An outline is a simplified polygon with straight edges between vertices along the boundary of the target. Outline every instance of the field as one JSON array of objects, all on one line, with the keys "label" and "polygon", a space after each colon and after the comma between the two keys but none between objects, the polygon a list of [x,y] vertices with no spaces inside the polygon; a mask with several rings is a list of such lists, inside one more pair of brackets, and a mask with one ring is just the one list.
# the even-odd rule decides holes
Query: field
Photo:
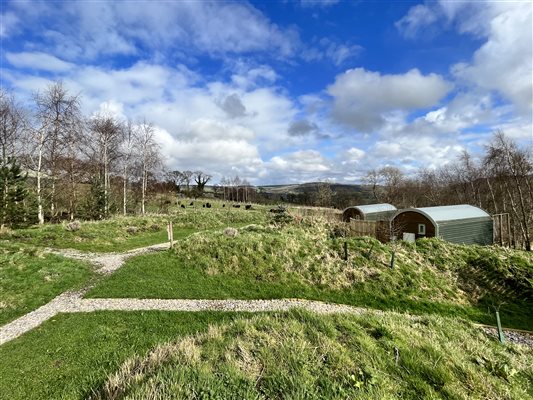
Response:
[{"label": "field", "polygon": [[[14,340],[0,346],[0,399],[99,398],[111,399],[178,398],[294,398],[453,398],[522,399],[533,398],[533,348],[511,343],[501,345],[474,323],[495,325],[494,312],[498,308],[505,327],[533,330],[533,255],[504,248],[454,245],[435,239],[418,240],[416,244],[402,243],[382,244],[371,238],[344,237],[342,225],[317,219],[272,215],[257,205],[251,210],[236,209],[215,201],[213,208],[193,207],[174,209],[169,214],[140,217],[120,217],[98,222],[81,222],[78,230],[70,230],[63,224],[2,232],[0,267],[0,326],[40,306],[62,292],[91,284],[85,299],[111,298],[170,299],[308,299],[363,307],[367,310],[359,314],[320,315],[301,310],[251,314],[214,311],[188,312],[154,311],[103,311],[60,314]],[[93,253],[120,252],[166,241],[166,223],[172,220],[176,242],[173,249],[130,257],[121,268],[109,275],[98,274],[89,262]],[[78,261],[48,252],[47,248],[87,251],[87,261]],[[396,261],[391,269],[391,256],[394,251]]]}]

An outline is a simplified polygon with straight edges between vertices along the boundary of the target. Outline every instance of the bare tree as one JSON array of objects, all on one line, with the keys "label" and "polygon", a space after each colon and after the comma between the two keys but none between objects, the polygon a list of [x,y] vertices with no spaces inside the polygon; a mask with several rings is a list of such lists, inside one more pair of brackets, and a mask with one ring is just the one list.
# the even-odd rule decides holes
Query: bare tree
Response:
[{"label": "bare tree", "polygon": [[142,197],[141,204],[141,213],[144,215],[146,211],[145,207],[148,178],[149,173],[161,164],[161,158],[159,152],[159,146],[155,140],[155,131],[153,126],[150,122],[143,121],[136,130],[136,148],[140,159],[141,171],[141,187],[142,185],[141,193]]},{"label": "bare tree", "polygon": [[135,128],[131,120],[129,120],[125,125],[122,134],[121,141],[119,145],[119,152],[122,176],[123,184],[123,202],[123,215],[127,215],[127,198],[128,186],[130,178],[130,171],[132,168],[136,158],[134,157],[136,141]]},{"label": "bare tree", "polygon": [[4,90],[0,88],[0,149],[2,161],[6,161],[8,157],[18,156],[20,151],[20,144],[24,133],[24,129],[27,123],[25,114],[22,108],[17,103],[14,97]]},{"label": "bare tree", "polygon": [[118,148],[122,135],[122,127],[121,123],[108,113],[104,112],[92,117],[89,122],[91,138],[93,142],[92,146],[94,155],[93,156],[96,160],[98,167],[98,177],[103,178],[104,200],[104,212],[106,215],[109,211],[110,178],[111,164],[118,156]]},{"label": "bare tree", "polygon": [[333,194],[329,180],[324,182],[319,182],[316,187],[315,200],[314,202],[316,206],[326,207],[330,207],[331,205]]},{"label": "bare tree", "polygon": [[40,133],[38,143],[39,153],[41,153],[41,168],[43,160],[51,184],[50,193],[50,210],[52,217],[56,214],[56,182],[58,178],[60,160],[63,155],[69,141],[73,139],[73,135],[79,128],[81,116],[79,95],[70,95],[60,80],[51,84],[41,93],[36,93],[34,97],[37,109],[37,118],[40,124]]},{"label": "bare tree", "polygon": [[519,149],[514,142],[507,138],[501,130],[495,133],[492,141],[487,148],[487,152],[484,163],[487,167],[491,169],[492,175],[496,177],[496,183],[503,189],[504,197],[503,209],[509,208],[524,245],[527,251],[531,251],[531,245],[533,221],[533,214],[531,210],[533,209],[533,164],[531,154],[525,150]]},{"label": "bare tree", "polygon": [[205,173],[201,171],[195,171],[194,174],[194,180],[197,186],[196,187],[197,195],[200,196],[203,194],[205,186],[209,181],[212,177],[212,176]]}]

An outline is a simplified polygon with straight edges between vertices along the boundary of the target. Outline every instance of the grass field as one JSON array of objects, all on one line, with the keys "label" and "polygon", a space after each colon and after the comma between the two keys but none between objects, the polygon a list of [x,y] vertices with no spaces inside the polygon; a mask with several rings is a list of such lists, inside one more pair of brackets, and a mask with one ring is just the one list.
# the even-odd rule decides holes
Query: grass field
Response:
[{"label": "grass field", "polygon": [[396,245],[395,268],[390,268],[391,246],[382,244],[372,239],[347,238],[350,259],[343,261],[343,245],[345,240],[331,237],[326,224],[316,224],[309,226],[292,224],[279,228],[254,225],[242,228],[236,238],[227,237],[220,231],[204,232],[192,235],[178,243],[174,251],[130,259],[123,268],[103,281],[86,295],[90,297],[185,298],[233,298],[246,299],[296,297],[336,302],[382,309],[405,311],[421,314],[429,313],[467,318],[482,323],[494,324],[494,307],[499,307],[504,326],[533,330],[533,258],[527,253],[492,247],[454,245],[434,239],[418,241],[416,245],[405,243]]},{"label": "grass field", "polygon": [[17,339],[0,346],[0,400],[59,399],[80,399],[88,397],[92,389],[102,385],[108,374],[115,370],[128,358],[138,354],[144,354],[155,345],[187,335],[206,330],[208,326],[230,321],[238,314],[224,313],[176,313],[151,311],[153,312],[99,312],[84,314],[60,314],[32,331]]},{"label": "grass field", "polygon": [[255,316],[213,328],[206,332],[157,346],[146,355],[139,355],[123,363],[120,369],[109,376],[94,398],[101,399],[282,399],[441,399],[528,399],[532,397],[533,381],[533,350],[524,348],[501,346],[464,321],[437,317],[424,317],[411,319],[392,313],[377,316],[318,316],[303,312]]},{"label": "grass field", "polygon": [[92,268],[86,263],[69,259],[56,255],[48,254],[29,246],[19,246],[2,242],[0,246],[0,326],[46,303],[66,290],[83,286],[93,275]]},{"label": "grass field", "polygon": [[[533,330],[533,254],[501,248],[454,245],[435,239],[420,240],[415,243],[382,244],[371,238],[344,238],[341,224],[298,217],[271,216],[259,207],[253,210],[222,208],[219,202],[212,209],[188,208],[164,216],[120,217],[98,222],[82,222],[79,230],[69,231],[65,225],[50,225],[0,233],[0,325],[47,302],[61,292],[84,285],[94,277],[91,266],[43,252],[43,247],[70,248],[89,251],[121,251],[166,241],[166,222],[173,220],[175,239],[180,239],[173,250],[134,257],[112,275],[99,278],[87,297],[101,297],[241,299],[304,298],[362,306],[386,311],[355,316],[319,316],[300,311],[254,315],[229,313],[103,312],[58,315],[32,331],[0,347],[0,399],[162,398],[235,399],[285,398],[298,399],[328,398],[395,399],[442,398],[533,399],[533,350],[511,344],[501,345],[471,324],[471,320],[494,325],[493,310],[498,306],[504,326]],[[239,228],[236,236],[223,233],[226,227]],[[389,266],[393,250],[396,258],[394,269]],[[348,260],[344,260],[344,243],[348,251]]]},{"label": "grass field", "polygon": [[210,229],[222,228],[230,224],[237,226],[253,223],[260,223],[266,221],[266,215],[257,205],[255,209],[246,211],[229,207],[222,208],[222,203],[217,202],[212,205],[216,208],[202,208],[198,201],[196,206],[184,210],[180,209],[167,215],[154,215],[142,217],[131,216],[127,217],[118,216],[108,220],[81,222],[79,230],[72,231],[67,229],[67,223],[53,224],[9,231],[0,232],[0,239],[42,247],[63,248],[70,248],[84,251],[103,252],[118,252],[160,243],[167,241],[167,223],[172,220],[174,231],[174,238],[179,239],[193,232]]}]

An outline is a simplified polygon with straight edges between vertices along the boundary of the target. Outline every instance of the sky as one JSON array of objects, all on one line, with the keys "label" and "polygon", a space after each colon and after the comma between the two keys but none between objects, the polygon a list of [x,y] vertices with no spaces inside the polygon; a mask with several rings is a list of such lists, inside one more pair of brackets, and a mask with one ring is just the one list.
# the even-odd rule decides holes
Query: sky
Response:
[{"label": "sky", "polygon": [[533,146],[532,1],[354,1],[320,0],[243,2],[223,1],[0,1],[0,84],[28,105],[34,92],[43,91],[53,80],[62,80],[71,94],[80,94],[85,115],[111,111],[117,118],[153,122],[167,169],[173,170],[201,170],[212,175],[214,184],[235,174],[257,185],[295,183],[323,180],[341,183],[359,183],[369,169],[396,166],[409,175],[423,168],[433,169],[454,161],[464,150],[480,155],[495,131],[500,129],[523,146]]}]

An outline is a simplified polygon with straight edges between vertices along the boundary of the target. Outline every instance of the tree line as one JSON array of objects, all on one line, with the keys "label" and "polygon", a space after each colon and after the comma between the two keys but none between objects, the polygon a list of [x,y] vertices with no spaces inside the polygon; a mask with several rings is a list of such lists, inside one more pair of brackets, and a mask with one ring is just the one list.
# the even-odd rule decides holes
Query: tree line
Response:
[{"label": "tree line", "polygon": [[82,114],[80,96],[69,93],[62,82],[54,82],[43,91],[34,94],[31,107],[23,107],[13,95],[4,90],[0,90],[0,174],[1,192],[0,217],[2,226],[24,223],[43,223],[47,220],[57,220],[61,218],[102,218],[120,210],[125,214],[138,206],[142,214],[146,212],[147,193],[149,181],[161,167],[162,161],[153,124],[145,120],[133,122],[120,120],[107,110],[88,116]]}]

